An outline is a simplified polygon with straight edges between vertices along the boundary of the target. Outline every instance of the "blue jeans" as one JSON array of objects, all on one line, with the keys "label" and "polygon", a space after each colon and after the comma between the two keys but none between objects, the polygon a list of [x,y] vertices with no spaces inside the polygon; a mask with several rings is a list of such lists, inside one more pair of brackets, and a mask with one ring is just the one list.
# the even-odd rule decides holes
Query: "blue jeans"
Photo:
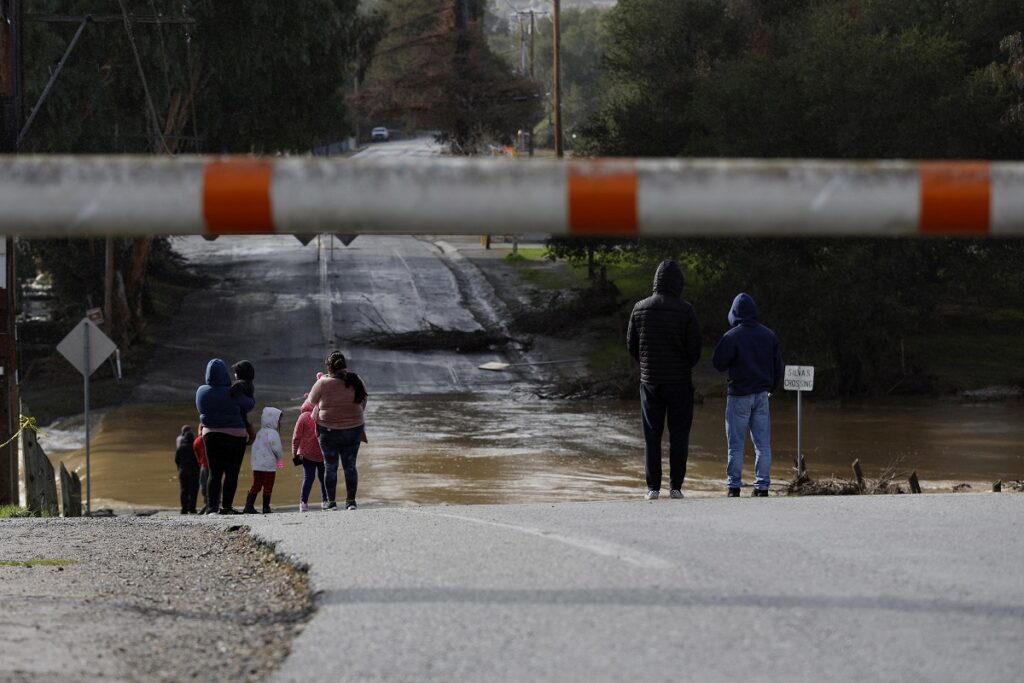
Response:
[{"label": "blue jeans", "polygon": [[649,490],[660,490],[662,478],[661,442],[666,422],[668,426],[669,439],[670,488],[681,489],[685,478],[688,456],[688,443],[693,417],[693,388],[691,384],[640,384],[642,422],[645,441],[645,477]]},{"label": "blue jeans", "polygon": [[316,429],[320,446],[325,460],[325,480],[329,502],[335,502],[336,494],[339,460],[344,473],[346,492],[346,502],[355,502],[358,484],[358,474],[356,468],[356,459],[360,444],[360,437],[364,429],[362,425],[346,429],[331,429],[318,425]]},{"label": "blue jeans", "polygon": [[746,435],[749,430],[755,451],[755,489],[768,490],[770,483],[771,449],[770,438],[771,429],[768,392],[754,394],[739,396],[728,395],[727,399],[725,424],[728,444],[727,483],[728,488],[740,488],[742,473]]},{"label": "blue jeans", "polygon": [[[326,486],[325,471],[325,463],[312,461],[303,459],[302,464],[304,471],[303,478],[300,490],[300,502],[304,503],[308,503],[309,496],[315,479],[319,479],[320,484],[321,500],[326,503],[329,499]],[[337,468],[337,463],[335,466],[335,483],[336,485]]]}]

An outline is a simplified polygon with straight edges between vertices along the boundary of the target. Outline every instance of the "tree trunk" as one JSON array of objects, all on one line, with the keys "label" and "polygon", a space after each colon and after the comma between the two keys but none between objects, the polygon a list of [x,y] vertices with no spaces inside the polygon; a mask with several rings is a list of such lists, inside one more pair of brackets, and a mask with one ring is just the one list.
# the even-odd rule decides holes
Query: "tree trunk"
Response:
[{"label": "tree trunk", "polygon": [[144,324],[142,308],[148,261],[153,241],[153,237],[135,238],[133,245],[132,259],[128,280],[126,284],[126,292],[133,325],[136,331],[141,330]]}]

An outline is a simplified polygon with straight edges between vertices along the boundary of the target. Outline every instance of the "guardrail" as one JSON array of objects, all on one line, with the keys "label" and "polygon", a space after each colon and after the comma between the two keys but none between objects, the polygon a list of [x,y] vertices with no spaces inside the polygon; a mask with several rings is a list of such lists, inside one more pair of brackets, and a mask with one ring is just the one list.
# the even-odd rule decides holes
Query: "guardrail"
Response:
[{"label": "guardrail", "polygon": [[912,235],[1024,236],[1024,163],[689,159],[537,160],[519,161],[467,158],[373,160],[351,159],[226,157],[0,156],[0,234],[23,237],[343,233],[374,234],[496,234],[541,233],[587,236],[889,236]]}]

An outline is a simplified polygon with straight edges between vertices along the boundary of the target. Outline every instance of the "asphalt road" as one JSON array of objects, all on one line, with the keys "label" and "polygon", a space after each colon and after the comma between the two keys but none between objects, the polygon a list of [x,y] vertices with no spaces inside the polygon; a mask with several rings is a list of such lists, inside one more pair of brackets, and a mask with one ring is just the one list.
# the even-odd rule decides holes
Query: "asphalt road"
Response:
[{"label": "asphalt road", "polygon": [[709,499],[675,501],[454,507],[382,508],[245,518],[258,536],[278,544],[279,550],[309,565],[320,608],[273,679],[277,681],[617,681],[622,679],[717,681],[1018,681],[1024,662],[1024,548],[1018,529],[1024,510],[1024,495],[945,495],[831,498]]},{"label": "asphalt road", "polygon": [[176,400],[195,393],[209,358],[219,357],[230,363],[243,358],[252,359],[257,371],[256,385],[261,399],[300,397],[312,384],[330,348],[340,348],[350,358],[350,368],[364,375],[373,393],[413,393],[474,391],[507,387],[509,378],[478,370],[478,364],[506,357],[488,352],[461,355],[453,349],[411,353],[367,347],[354,341],[368,334],[386,334],[437,329],[474,332],[500,323],[502,315],[491,308],[498,300],[477,268],[443,240],[432,241],[402,236],[360,236],[347,247],[330,235],[304,246],[292,236],[222,237],[212,242],[197,237],[176,239],[173,246],[200,272],[213,277],[210,287],[190,295],[184,304],[190,326],[186,335],[173,328],[161,334],[147,380],[136,392],[139,401]]},{"label": "asphalt road", "polygon": [[[506,316],[484,276],[448,242],[404,236],[359,236],[346,247],[335,236],[325,235],[303,246],[293,235],[267,236],[221,237],[211,242],[200,237],[174,238],[173,247],[201,273],[210,277],[210,287],[190,295],[183,304],[191,326],[186,334],[175,328],[161,331],[146,383],[135,392],[139,401],[181,400],[194,394],[209,358],[219,357],[230,363],[246,357],[255,363],[260,400],[300,397],[312,384],[329,349],[340,348],[350,359],[350,369],[365,375],[372,393],[439,393],[508,389],[510,378],[478,370],[480,364],[494,360],[522,360],[522,356],[507,357],[497,353],[459,354],[454,349],[412,354],[371,348],[354,341],[369,334],[430,330],[477,331],[487,327],[500,329]],[[441,151],[430,137],[369,145],[359,156],[376,158],[434,156]]]}]

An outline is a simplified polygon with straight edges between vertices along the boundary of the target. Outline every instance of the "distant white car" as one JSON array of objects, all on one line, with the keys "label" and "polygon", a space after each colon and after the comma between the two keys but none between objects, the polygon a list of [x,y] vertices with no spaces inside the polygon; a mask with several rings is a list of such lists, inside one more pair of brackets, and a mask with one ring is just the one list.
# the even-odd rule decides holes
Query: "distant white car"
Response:
[{"label": "distant white car", "polygon": [[389,130],[385,127],[374,127],[371,132],[371,141],[389,141]]}]

